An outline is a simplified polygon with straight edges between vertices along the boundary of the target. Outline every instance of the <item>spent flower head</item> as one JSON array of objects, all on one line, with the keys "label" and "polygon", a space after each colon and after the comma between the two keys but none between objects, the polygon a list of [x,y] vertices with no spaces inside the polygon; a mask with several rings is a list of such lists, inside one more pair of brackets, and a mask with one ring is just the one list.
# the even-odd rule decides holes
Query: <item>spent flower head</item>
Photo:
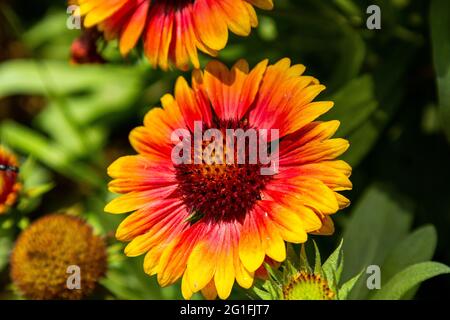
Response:
[{"label": "spent flower head", "polygon": [[[42,217],[33,223],[21,233],[14,247],[11,257],[11,278],[21,294],[28,298],[41,300],[58,299],[80,299],[92,293],[99,279],[105,274],[107,266],[106,248],[103,239],[93,233],[93,229],[85,222],[79,218],[63,214],[53,214]],[[80,273],[80,287],[76,289],[70,288],[67,283],[71,266],[78,266]]]}]

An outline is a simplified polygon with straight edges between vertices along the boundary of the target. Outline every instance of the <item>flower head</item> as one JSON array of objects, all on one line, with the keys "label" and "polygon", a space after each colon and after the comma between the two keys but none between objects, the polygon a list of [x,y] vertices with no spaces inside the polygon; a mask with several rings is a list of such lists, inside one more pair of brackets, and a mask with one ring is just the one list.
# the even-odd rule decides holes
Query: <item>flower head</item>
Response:
[{"label": "flower head", "polygon": [[18,171],[19,171],[17,159],[14,155],[4,148],[0,146],[0,215],[6,212],[16,201],[18,193],[21,189],[21,185],[18,181]]},{"label": "flower head", "polygon": [[[106,272],[106,250],[104,242],[101,238],[93,234],[92,228],[82,220],[72,216],[61,214],[53,214],[39,219],[22,232],[16,243],[11,256],[11,276],[14,283],[25,297],[33,299],[80,299],[92,293],[98,281]],[[71,266],[79,267],[80,273],[80,289],[68,288],[67,283]]]},{"label": "flower head", "polygon": [[256,27],[258,22],[254,6],[264,9],[271,9],[273,5],[272,0],[129,0],[78,0],[81,13],[84,17],[84,24],[87,28],[98,26],[104,33],[107,40],[115,38],[119,39],[120,52],[125,55],[136,46],[139,39],[143,39],[145,53],[152,65],[167,70],[170,60],[177,68],[187,69],[190,62],[199,69],[199,61],[197,49],[214,56],[226,45],[228,38],[228,29],[237,35],[246,36],[250,33],[252,27]]},{"label": "flower head", "polygon": [[286,300],[331,300],[334,298],[335,294],[329,286],[327,281],[322,278],[320,274],[311,274],[301,271],[294,275],[290,280],[283,288],[283,298]]},{"label": "flower head", "polygon": [[350,166],[336,158],[348,149],[348,141],[341,139],[330,139],[339,126],[339,121],[319,122],[314,120],[332,108],[333,102],[312,102],[324,88],[315,78],[303,75],[304,65],[291,65],[290,59],[284,59],[269,67],[267,61],[260,62],[252,71],[244,60],[237,62],[230,70],[218,61],[209,62],[204,71],[194,70],[192,77],[192,88],[182,76],[177,80],[174,96],[167,94],[161,100],[163,108],[154,108],[145,116],[144,125],[131,131],[130,140],[138,155],[122,157],[109,167],[108,173],[114,179],[110,184],[110,191],[124,194],[108,204],[104,210],[113,213],[132,213],[119,226],[116,235],[119,240],[131,241],[125,249],[127,255],[136,256],[146,253],[144,268],[149,275],[156,275],[161,286],[170,285],[182,277],[182,292],[186,298],[201,290],[208,298],[217,295],[223,299],[228,297],[235,281],[244,288],[251,288],[255,273],[263,264],[266,256],[279,263],[286,258],[285,242],[304,243],[308,233],[329,234],[334,231],[330,216],[350,202],[336,191],[351,189]]},{"label": "flower head", "polygon": [[344,254],[342,248],[343,241],[322,266],[320,253],[316,244],[314,242],[315,250],[315,259],[314,268],[311,267],[307,257],[304,244],[302,246],[300,258],[296,255],[292,246],[288,246],[288,259],[283,263],[281,268],[277,270],[266,264],[268,270],[269,276],[263,284],[259,286],[255,286],[253,290],[261,299],[268,300],[345,300],[361,276],[362,272],[356,275],[343,284],[339,286],[344,262]]}]

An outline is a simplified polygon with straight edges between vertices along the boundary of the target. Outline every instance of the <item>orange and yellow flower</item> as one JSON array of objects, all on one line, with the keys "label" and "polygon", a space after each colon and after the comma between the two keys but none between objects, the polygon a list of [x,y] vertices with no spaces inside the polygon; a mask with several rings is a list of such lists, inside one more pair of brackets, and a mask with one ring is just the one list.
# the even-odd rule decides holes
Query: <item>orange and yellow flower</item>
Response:
[{"label": "orange and yellow flower", "polygon": [[136,45],[139,39],[143,39],[145,53],[153,67],[158,67],[167,70],[171,61],[178,69],[187,69],[190,61],[195,68],[199,68],[199,61],[197,49],[214,56],[225,47],[228,39],[228,29],[240,36],[248,36],[252,27],[257,27],[258,21],[254,6],[268,10],[273,8],[273,0],[129,0],[77,0],[80,7],[80,12],[84,19],[84,24],[87,28],[98,26],[104,33],[107,40],[118,38],[121,55],[127,55]]},{"label": "orange and yellow flower", "polygon": [[[251,71],[246,61],[240,60],[230,69],[218,61],[209,62],[204,71],[195,70],[192,75],[192,86],[181,76],[176,83],[174,96],[167,94],[161,98],[163,108],[154,108],[145,116],[144,125],[133,130],[130,135],[131,143],[138,154],[120,158],[109,167],[108,172],[113,179],[108,186],[112,192],[123,194],[109,203],[104,210],[111,213],[131,213],[119,226],[116,235],[120,241],[130,241],[125,250],[127,256],[138,256],[145,253],[144,268],[149,275],[156,275],[161,286],[167,286],[182,278],[182,291],[185,298],[190,298],[193,293],[200,291],[208,298],[219,296],[223,300],[229,296],[235,281],[244,288],[251,288],[255,274],[266,258],[280,262],[286,259],[286,242],[301,243],[306,242],[308,233],[331,234],[334,230],[330,216],[348,205],[349,201],[337,191],[352,189],[350,180],[351,168],[346,162],[336,159],[350,146],[346,140],[332,137],[338,128],[339,121],[315,121],[333,106],[333,102],[312,102],[326,88],[313,77],[304,75],[304,65],[291,65],[290,59],[283,59],[272,66],[263,60]],[[279,171],[273,176],[260,175],[261,163],[248,164],[210,162],[174,164],[171,157],[174,146],[172,133],[180,128],[193,133],[197,121],[203,123],[203,131],[213,127],[225,132],[228,128],[279,129]],[[202,151],[209,146],[201,145]]]},{"label": "orange and yellow flower", "polygon": [[6,212],[16,201],[19,192],[21,188],[21,185],[18,181],[18,163],[16,157],[6,149],[0,146],[0,215]]}]

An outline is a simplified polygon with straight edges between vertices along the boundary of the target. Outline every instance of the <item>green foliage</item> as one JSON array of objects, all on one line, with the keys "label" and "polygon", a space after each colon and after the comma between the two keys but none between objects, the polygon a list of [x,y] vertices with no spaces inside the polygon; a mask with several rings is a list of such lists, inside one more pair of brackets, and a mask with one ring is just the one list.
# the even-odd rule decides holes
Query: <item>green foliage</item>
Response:
[{"label": "green foliage", "polygon": [[[401,205],[398,201],[400,195],[393,195],[383,191],[380,186],[374,186],[368,190],[355,207],[350,220],[347,224],[344,234],[344,249],[347,257],[344,269],[344,279],[349,279],[356,271],[365,270],[370,265],[380,265],[382,283],[381,288],[373,293],[366,285],[367,275],[361,277],[349,295],[350,299],[382,298],[397,299],[409,297],[413,297],[418,285],[423,281],[439,274],[440,267],[435,267],[438,263],[428,262],[433,256],[437,240],[435,228],[431,226],[424,226],[411,233],[409,231],[411,224],[411,209],[405,204]],[[416,270],[423,270],[411,281],[406,277]],[[430,266],[429,272],[425,269]],[[397,290],[394,294],[392,290]]]},{"label": "green foliage", "polygon": [[51,181],[50,173],[39,165],[33,158],[28,158],[20,167],[20,178],[22,186],[21,195],[17,206],[17,210],[22,213],[27,214],[31,212],[37,208],[41,202],[43,196],[54,188],[54,182]]},{"label": "green foliage", "polygon": [[9,252],[10,249],[12,244],[10,239],[6,237],[1,237],[0,240],[0,249],[1,247],[0,254],[0,269],[3,269],[8,262],[8,258]]},{"label": "green foliage", "polygon": [[109,67],[105,69],[98,66],[73,67],[64,62],[42,61],[11,61],[0,65],[0,97],[18,94],[30,94],[46,96],[49,101],[47,108],[36,119],[37,126],[62,147],[67,154],[75,156],[85,156],[103,146],[108,132],[106,126],[109,122],[95,123],[105,117],[129,110],[127,106],[142,90],[139,79],[142,74],[141,69],[118,67]]},{"label": "green foliage", "polygon": [[[367,191],[353,208],[351,219],[346,225],[343,237],[345,239],[344,250],[347,254],[346,264],[343,273],[343,278],[348,279],[361,270],[372,264],[381,265],[387,254],[397,242],[398,243],[407,233],[411,224],[411,217],[406,209],[397,204],[389,195],[381,191],[380,188],[374,187]],[[365,281],[360,281],[351,296],[352,298],[361,297],[366,297],[368,293],[368,289],[364,287]]]},{"label": "green foliage", "polygon": [[430,19],[431,27],[431,37],[433,46],[434,62],[437,75],[437,83],[438,87],[440,108],[442,117],[442,125],[447,134],[447,135],[450,140],[450,127],[448,124],[450,120],[450,37],[450,21],[449,17],[450,7],[450,2],[443,0],[432,0],[431,3]]},{"label": "green foliage", "polygon": [[424,226],[417,229],[408,235],[392,249],[387,256],[383,264],[383,278],[385,282],[403,269],[414,264],[432,259],[436,247],[437,237],[435,228],[429,224],[428,226]]},{"label": "green foliage", "polygon": [[[328,281],[333,283],[336,288],[340,281],[344,260],[342,249],[343,241],[341,241],[338,247],[329,257],[325,262],[322,267],[322,271]],[[316,255],[320,256],[320,254],[317,250]]]},{"label": "green foliage", "polygon": [[161,288],[154,277],[151,278],[145,274],[142,267],[143,263],[143,257],[139,258],[130,258],[124,257],[122,253],[123,249],[123,245],[116,245],[109,248],[109,268],[107,276],[102,280],[102,284],[118,299],[128,299],[132,300],[147,299],[151,300],[160,299],[182,299],[181,290],[177,285],[166,288]]},{"label": "green foliage", "polygon": [[410,266],[397,274],[376,293],[372,298],[375,300],[394,300],[399,299],[410,290],[422,282],[433,277],[444,274],[450,274],[450,267],[440,263],[434,262],[424,262]]}]

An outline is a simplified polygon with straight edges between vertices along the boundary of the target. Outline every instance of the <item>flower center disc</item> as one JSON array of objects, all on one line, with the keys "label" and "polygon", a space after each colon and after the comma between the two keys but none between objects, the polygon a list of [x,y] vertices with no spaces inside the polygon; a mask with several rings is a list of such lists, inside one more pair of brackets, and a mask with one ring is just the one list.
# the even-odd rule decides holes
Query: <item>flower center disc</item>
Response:
[{"label": "flower center disc", "polygon": [[327,282],[320,275],[310,274],[303,272],[299,272],[290,282],[290,283],[283,288],[283,293],[284,299],[289,300],[332,300],[334,297],[334,292],[330,288]]},{"label": "flower center disc", "polygon": [[[248,211],[252,209],[257,200],[261,200],[261,194],[267,182],[272,177],[261,174],[261,163],[249,164],[249,150],[255,151],[253,147],[248,142],[245,151],[245,164],[239,164],[238,159],[237,152],[233,151],[235,155],[233,163],[225,161],[226,144],[224,136],[224,152],[221,154],[214,153],[211,157],[203,157],[201,163],[183,164],[176,166],[176,174],[182,196],[185,204],[192,214],[191,219],[193,223],[204,217],[210,219],[227,221],[243,219]],[[209,146],[203,142],[202,152]],[[222,162],[217,160],[222,158]],[[194,151],[192,147],[192,155]]]}]

